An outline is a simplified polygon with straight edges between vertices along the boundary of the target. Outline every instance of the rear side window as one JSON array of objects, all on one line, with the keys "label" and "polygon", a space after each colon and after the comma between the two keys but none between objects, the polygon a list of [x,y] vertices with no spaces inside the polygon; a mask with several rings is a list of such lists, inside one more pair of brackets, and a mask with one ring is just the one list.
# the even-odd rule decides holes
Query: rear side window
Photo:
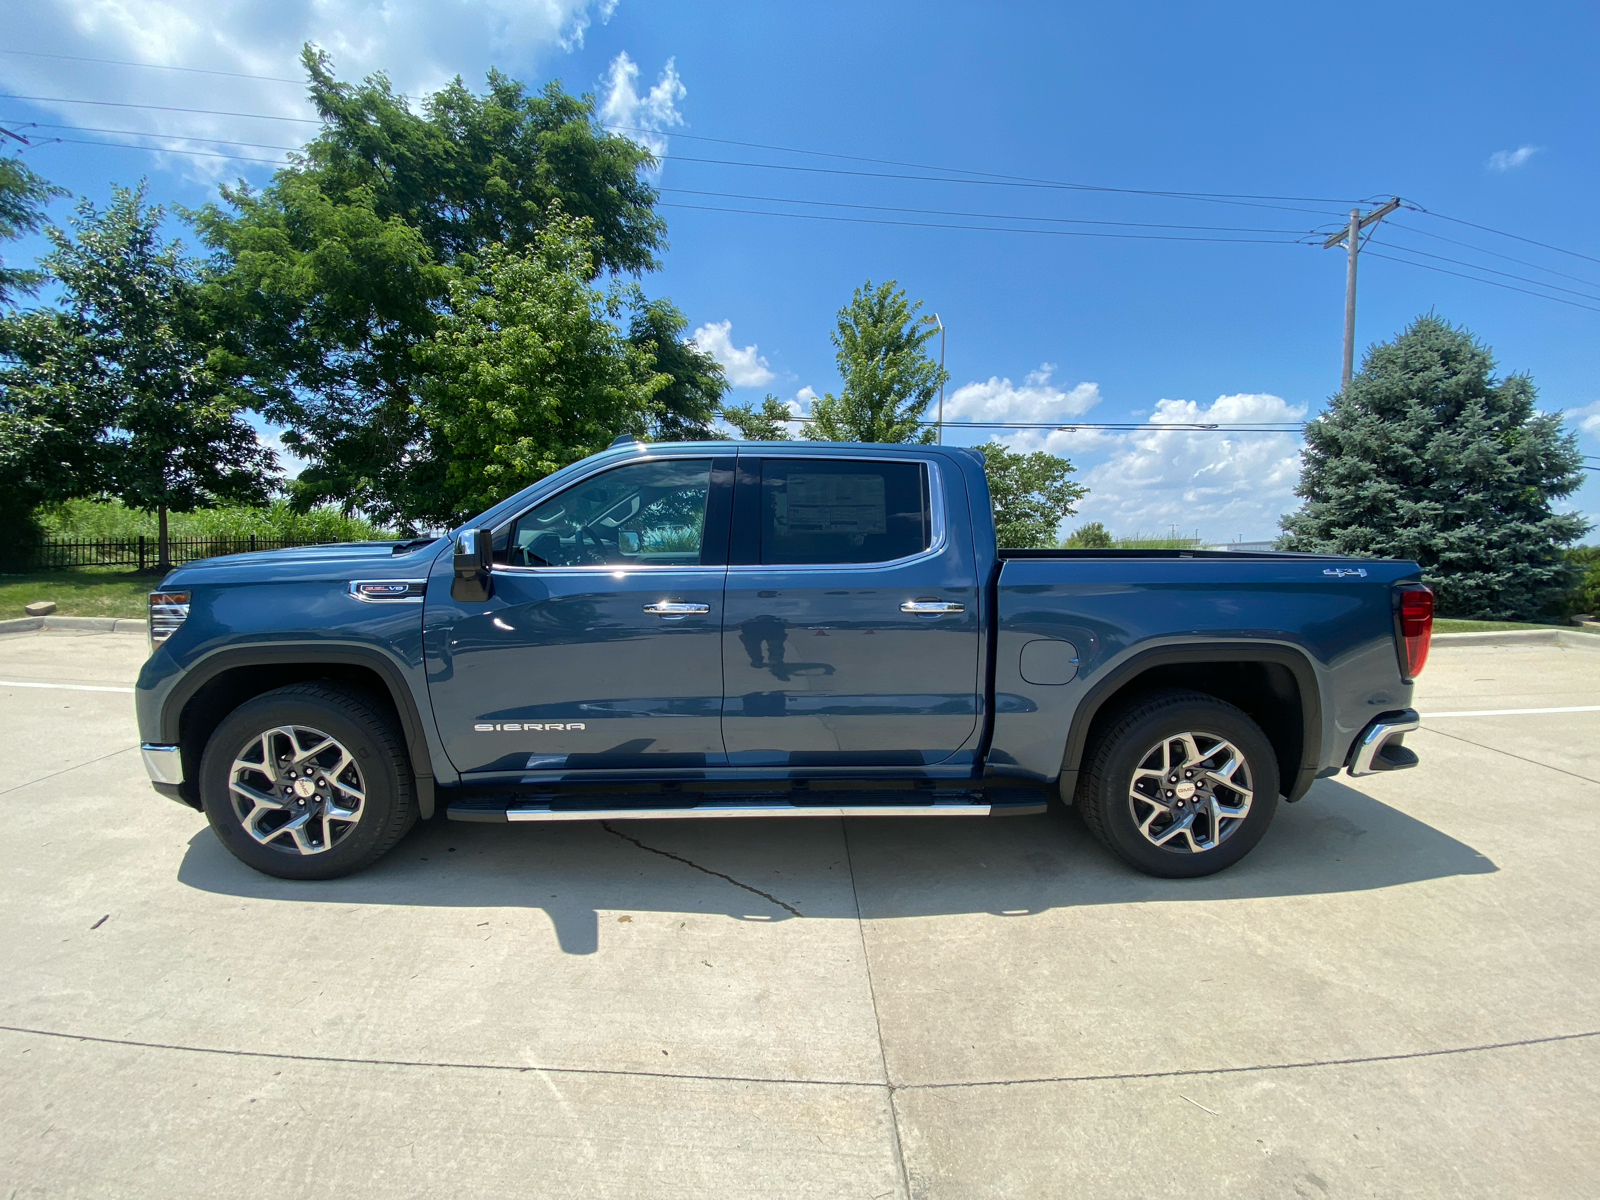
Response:
[{"label": "rear side window", "polygon": [[879,563],[907,557],[928,549],[932,540],[927,468],[923,463],[765,458],[761,465],[760,563],[768,565]]}]

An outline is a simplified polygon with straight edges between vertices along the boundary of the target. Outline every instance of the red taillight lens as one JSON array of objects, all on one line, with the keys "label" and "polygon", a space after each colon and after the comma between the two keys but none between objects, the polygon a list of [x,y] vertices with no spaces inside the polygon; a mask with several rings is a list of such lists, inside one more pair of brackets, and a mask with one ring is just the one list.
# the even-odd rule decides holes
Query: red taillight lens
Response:
[{"label": "red taillight lens", "polygon": [[1406,679],[1414,679],[1422,671],[1427,659],[1430,645],[1434,612],[1434,595],[1428,587],[1419,584],[1405,586],[1399,589],[1399,611],[1401,664]]}]

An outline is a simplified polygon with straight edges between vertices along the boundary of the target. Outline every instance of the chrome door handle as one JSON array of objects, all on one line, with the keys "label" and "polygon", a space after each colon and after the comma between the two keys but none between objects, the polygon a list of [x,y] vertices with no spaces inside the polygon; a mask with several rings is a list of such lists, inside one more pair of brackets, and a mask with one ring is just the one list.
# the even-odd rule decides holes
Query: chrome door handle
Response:
[{"label": "chrome door handle", "polygon": [[706,614],[710,612],[709,604],[659,601],[642,607],[644,612],[665,617],[679,617],[687,615]]},{"label": "chrome door handle", "polygon": [[900,612],[917,615],[933,616],[950,613],[959,613],[964,612],[964,604],[957,602],[912,600],[903,602],[900,606]]}]

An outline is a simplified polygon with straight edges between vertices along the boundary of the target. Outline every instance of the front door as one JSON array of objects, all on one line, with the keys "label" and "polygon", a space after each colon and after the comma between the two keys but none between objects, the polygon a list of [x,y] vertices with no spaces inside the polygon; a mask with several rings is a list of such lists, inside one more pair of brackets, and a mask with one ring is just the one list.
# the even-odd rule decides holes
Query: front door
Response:
[{"label": "front door", "polygon": [[531,772],[700,767],[726,763],[720,728],[722,599],[733,462],[702,457],[637,461],[605,470],[572,485],[496,530],[491,596],[481,603],[453,600],[448,564],[430,580],[425,611],[429,687],[441,735],[452,763],[464,774],[482,778]]},{"label": "front door", "polygon": [[940,472],[940,459],[740,455],[723,640],[725,695],[723,730],[730,763],[736,766],[837,767],[905,767],[957,761],[975,739],[978,717],[979,607],[971,545],[945,522],[948,493],[963,483]]}]

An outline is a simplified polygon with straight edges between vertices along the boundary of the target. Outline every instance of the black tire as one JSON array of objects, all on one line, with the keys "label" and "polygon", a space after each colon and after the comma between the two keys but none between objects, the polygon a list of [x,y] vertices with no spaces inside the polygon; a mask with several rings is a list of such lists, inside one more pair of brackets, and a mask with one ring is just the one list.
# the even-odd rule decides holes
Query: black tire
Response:
[{"label": "black tire", "polygon": [[[1273,819],[1279,796],[1279,771],[1272,745],[1254,721],[1238,708],[1202,692],[1172,690],[1148,694],[1109,714],[1089,752],[1078,796],[1079,810],[1092,833],[1125,862],[1149,874],[1167,878],[1192,878],[1213,874],[1239,861],[1259,842]],[[1242,756],[1244,766],[1228,773],[1232,787],[1204,766],[1226,766],[1233,758],[1222,750],[1229,745]],[[1203,757],[1188,767],[1174,760],[1191,758],[1197,749]],[[1135,789],[1142,796],[1155,791],[1154,799],[1133,799]],[[1186,752],[1180,734],[1194,737]],[[1239,817],[1228,817],[1230,809],[1243,810]],[[1205,752],[1214,747],[1221,758]]]},{"label": "black tire", "polygon": [[[330,684],[304,683],[279,688],[245,702],[220,723],[207,744],[200,768],[200,793],[207,820],[225,847],[244,863],[268,875],[295,880],[333,879],[365,868],[391,849],[417,820],[413,775],[401,735],[378,702],[360,692]],[[292,755],[312,750],[317,744],[316,733],[332,740],[334,748],[303,761],[305,797],[283,786]],[[248,797],[253,793],[284,807],[281,812]],[[252,769],[257,758],[271,758],[263,772]],[[231,786],[236,770],[243,789]],[[263,748],[270,745],[282,753],[271,755]],[[261,836],[246,830],[248,820]]]}]

